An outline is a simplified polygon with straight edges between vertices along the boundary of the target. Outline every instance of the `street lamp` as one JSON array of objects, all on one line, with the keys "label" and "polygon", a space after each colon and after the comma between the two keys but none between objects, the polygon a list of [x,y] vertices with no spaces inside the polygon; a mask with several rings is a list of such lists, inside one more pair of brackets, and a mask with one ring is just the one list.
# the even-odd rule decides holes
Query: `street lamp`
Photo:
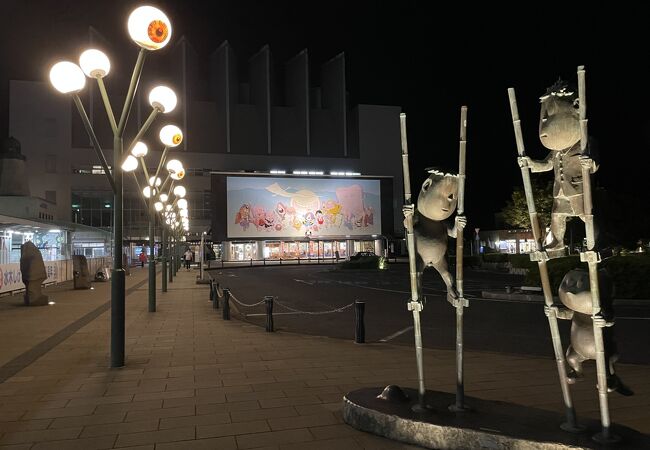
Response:
[{"label": "street lamp", "polygon": [[[158,195],[161,202],[167,201],[168,195],[164,193],[159,193],[163,183],[158,176],[166,158],[169,148],[178,146],[182,141],[182,132],[174,125],[165,125],[161,130],[172,130],[173,136],[168,140],[166,134],[161,132],[160,137],[165,146],[154,175],[150,177],[144,158],[148,153],[148,147],[144,143],[139,141],[134,144],[130,153],[126,158],[122,166],[125,171],[132,171],[136,184],[140,187],[135,171],[140,162],[147,185],[141,191],[149,213],[149,274],[148,297],[148,312],[156,312],[156,283],[155,254],[154,250],[155,240],[156,195]],[[165,112],[172,111],[176,105],[176,97],[172,90],[164,86],[158,86],[151,91],[149,98],[153,108],[158,108]],[[179,161],[175,160],[178,164],[174,168],[182,170],[182,165]],[[164,283],[162,292],[166,292],[166,283]]]},{"label": "street lamp", "polygon": [[[93,49],[84,51],[79,59],[80,66],[67,61],[57,63],[51,69],[49,74],[52,85],[61,93],[70,94],[80,114],[82,121],[114,194],[114,234],[113,269],[111,291],[111,334],[110,363],[111,367],[123,367],[125,359],[125,275],[122,258],[123,236],[123,171],[133,167],[133,160],[129,158],[124,159],[123,140],[125,129],[147,53],[163,48],[170,40],[172,33],[171,23],[163,12],[153,6],[143,6],[135,9],[130,15],[128,21],[128,30],[132,39],[140,48],[121,113],[116,121],[106,90],[103,79],[110,71],[110,61],[103,52]],[[85,86],[85,76],[96,79],[113,135],[113,165],[112,170],[108,165],[98,140],[78,94]],[[167,98],[162,95],[159,102],[152,103],[153,111],[139,130],[129,150],[139,141],[160,112],[168,112]]]},{"label": "street lamp", "polygon": [[[169,275],[169,281],[173,283],[174,263],[174,257],[170,243],[170,266],[169,274],[167,272],[167,250],[168,228],[166,225],[171,225],[171,213],[176,214],[174,210],[177,201],[186,195],[186,191],[184,187],[179,185],[175,185],[176,181],[180,181],[184,178],[185,172],[182,162],[172,159],[165,165],[168,175],[164,181],[158,183],[159,179],[156,178],[159,193],[158,200],[153,207],[162,214],[162,253],[161,257],[162,261],[162,291],[166,293],[168,276]],[[157,171],[158,174],[162,166],[165,162],[165,158],[168,148],[167,144],[174,146],[178,146],[182,141],[182,134],[178,127],[171,128],[167,126],[161,130],[160,137],[162,142],[166,145],[165,150]],[[172,130],[174,133],[167,133],[162,130]],[[174,140],[173,136],[177,136]]]}]

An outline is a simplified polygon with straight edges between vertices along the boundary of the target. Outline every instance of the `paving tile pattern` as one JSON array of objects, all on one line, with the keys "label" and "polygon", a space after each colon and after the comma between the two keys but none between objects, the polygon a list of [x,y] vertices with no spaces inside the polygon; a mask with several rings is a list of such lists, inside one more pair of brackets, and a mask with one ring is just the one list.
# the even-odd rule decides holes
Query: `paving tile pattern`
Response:
[{"label": "paving tile pattern", "polygon": [[[341,415],[342,396],[351,389],[392,384],[416,386],[414,353],[411,348],[384,344],[358,344],[348,341],[284,333],[267,333],[261,328],[234,320],[224,321],[208,300],[208,286],[194,284],[195,272],[180,271],[166,294],[158,293],[158,313],[147,313],[147,285],[134,289],[127,298],[127,359],[125,368],[109,369],[110,311],[102,314],[0,385],[0,449],[133,449],[144,450],[207,449],[306,450],[413,449],[417,448],[357,431],[343,423]],[[563,411],[554,360],[483,352],[466,352],[466,395],[517,403],[550,410]],[[610,400],[613,421],[650,433],[650,366],[618,365],[622,378],[637,391],[635,397],[625,398],[612,394]],[[425,350],[427,388],[453,392],[455,356],[451,351]],[[587,365],[586,380],[571,388],[579,415],[599,418],[593,363]],[[30,320],[27,313],[5,315],[11,308],[0,311],[0,323],[22,319],[22,327],[38,333],[39,321]],[[133,286],[142,279],[143,273],[135,269],[126,286]],[[0,359],[8,361],[16,356],[14,349]],[[76,291],[69,301],[85,301]],[[59,323],[73,323],[73,315]],[[78,318],[89,310],[81,307]]]}]

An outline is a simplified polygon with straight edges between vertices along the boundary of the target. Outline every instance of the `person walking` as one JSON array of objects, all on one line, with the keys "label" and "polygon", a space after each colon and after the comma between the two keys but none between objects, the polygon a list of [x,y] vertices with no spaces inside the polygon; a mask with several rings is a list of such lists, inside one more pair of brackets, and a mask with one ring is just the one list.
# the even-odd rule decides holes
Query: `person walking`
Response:
[{"label": "person walking", "polygon": [[141,264],[141,267],[144,267],[145,262],[147,262],[147,256],[143,248],[139,256],[139,260]]},{"label": "person walking", "polygon": [[189,248],[188,248],[184,254],[185,266],[186,270],[190,271],[190,265],[192,261],[193,258],[193,254]]}]

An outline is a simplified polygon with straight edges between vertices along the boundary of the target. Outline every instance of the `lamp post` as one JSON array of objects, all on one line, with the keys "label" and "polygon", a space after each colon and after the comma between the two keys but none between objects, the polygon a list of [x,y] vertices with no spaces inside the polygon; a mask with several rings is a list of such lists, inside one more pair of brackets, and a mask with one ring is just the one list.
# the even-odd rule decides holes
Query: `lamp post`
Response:
[{"label": "lamp post", "polygon": [[[166,160],[168,150],[178,146],[182,141],[183,135],[180,129],[174,125],[166,125],[160,130],[159,137],[165,147],[154,175],[150,177],[144,158],[148,152],[147,146],[141,141],[134,142],[133,147],[121,166],[124,171],[131,172],[144,198],[145,204],[149,212],[149,242],[150,250],[149,261],[148,312],[156,312],[156,286],[155,255],[154,251],[155,241],[155,212],[156,197],[163,187],[163,182],[158,176]],[[152,90],[149,101],[154,105],[158,104],[170,111],[176,104],[176,97],[170,89],[160,85]],[[135,172],[139,164],[142,166],[142,171],[147,184],[142,190]],[[161,204],[167,201],[168,194],[160,192],[159,197]],[[161,101],[167,102],[162,106]]]},{"label": "lamp post", "polygon": [[[169,175],[161,187],[160,201],[155,203],[155,209],[162,214],[162,219],[161,223],[162,227],[162,291],[166,293],[167,289],[168,275],[170,282],[173,282],[173,259],[170,258],[170,263],[168,267],[167,260],[168,253],[167,244],[168,239],[170,243],[169,256],[171,256],[171,239],[174,233],[171,233],[172,223],[175,224],[177,213],[179,203],[186,206],[187,202],[184,198],[186,194],[186,188],[180,185],[175,185],[175,181],[180,181],[184,176],[185,172],[181,162],[177,160],[170,160],[167,164],[167,168]],[[166,186],[170,180],[169,187]],[[169,274],[167,271],[169,266]]]},{"label": "lamp post", "polygon": [[[165,14],[158,9],[150,6],[143,6],[135,9],[130,15],[128,21],[128,30],[131,38],[140,48],[121,113],[117,121],[113,113],[103,80],[110,70],[109,58],[99,50],[93,49],[85,51],[80,58],[80,67],[72,62],[65,61],[55,64],[50,71],[50,79],[55,89],[64,94],[70,94],[79,112],[83,123],[114,193],[114,218],[113,229],[114,237],[112,282],[111,287],[111,332],[110,363],[111,367],[123,367],[125,359],[125,273],[122,260],[123,234],[123,174],[120,169],[123,157],[123,139],[129,115],[134,99],[146,55],[150,52],[163,48],[170,40],[172,32],[171,23]],[[78,94],[85,86],[84,74],[90,78],[94,78],[97,82],[113,134],[113,161],[112,172],[107,162],[95,133]],[[165,112],[164,107],[153,105],[153,110],[137,134],[134,143],[145,133],[160,112]]]},{"label": "lamp post", "polygon": [[[178,185],[173,188],[173,193],[176,198],[173,203],[164,206],[163,217],[163,227],[169,227],[170,243],[170,251],[173,255],[178,250],[174,248],[180,240],[182,230],[189,231],[189,224],[187,204],[185,197],[186,191],[183,186]],[[175,273],[179,258],[175,257],[169,267],[169,274],[171,282]]]}]

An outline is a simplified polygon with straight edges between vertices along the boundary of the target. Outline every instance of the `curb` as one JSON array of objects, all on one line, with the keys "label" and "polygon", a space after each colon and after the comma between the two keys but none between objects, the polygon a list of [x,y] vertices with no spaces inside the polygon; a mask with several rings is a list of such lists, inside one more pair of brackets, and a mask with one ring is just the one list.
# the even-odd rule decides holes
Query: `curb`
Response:
[{"label": "curb", "polygon": [[[488,291],[481,291],[481,297],[485,299],[512,300],[529,302],[534,303],[544,303],[544,297],[541,295],[518,293],[511,293]],[[614,299],[614,306],[645,306],[650,307],[650,299]],[[555,303],[560,303],[559,298],[555,295],[553,299]]]}]

